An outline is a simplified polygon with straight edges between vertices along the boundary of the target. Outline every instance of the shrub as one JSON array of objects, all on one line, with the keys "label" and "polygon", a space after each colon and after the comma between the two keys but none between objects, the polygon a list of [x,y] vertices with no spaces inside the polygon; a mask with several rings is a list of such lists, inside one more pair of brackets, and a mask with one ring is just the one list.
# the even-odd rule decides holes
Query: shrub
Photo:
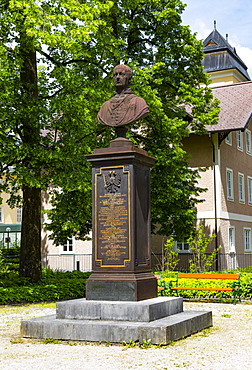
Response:
[{"label": "shrub", "polygon": [[28,279],[23,278],[19,278],[17,272],[12,272],[0,275],[0,304],[31,302],[53,301],[58,300],[62,300],[70,298],[80,298],[85,297],[85,292],[86,280],[90,275],[90,273],[85,273],[78,271],[68,272],[54,271],[47,269],[43,269],[43,275],[42,279],[39,283],[33,284],[29,283]]},{"label": "shrub", "polygon": [[205,235],[204,229],[204,225],[199,225],[195,227],[196,232],[194,236],[192,236],[187,240],[190,245],[190,249],[192,253],[192,257],[189,261],[190,268],[190,272],[201,272],[210,271],[214,263],[216,258],[216,254],[222,247],[217,248],[209,255],[205,254],[210,243],[216,236],[215,234],[208,236]]},{"label": "shrub", "polygon": [[172,237],[170,237],[166,242],[164,245],[165,256],[166,260],[165,264],[167,269],[171,271],[174,271],[176,268],[179,262],[179,259],[178,252],[174,251],[174,238]]},{"label": "shrub", "polygon": [[[208,287],[218,288],[225,287],[228,283],[231,287],[231,280],[216,280],[198,279],[192,280],[194,279],[180,279],[180,285],[187,286],[201,287],[210,288]],[[232,297],[232,292],[212,291],[188,291],[179,291],[178,295],[182,296],[182,297],[191,299],[196,298],[216,298],[223,299]],[[245,298],[252,299],[252,273],[241,273],[240,279],[241,285],[240,294],[241,298]],[[162,278],[166,283],[168,287],[168,281],[173,280],[173,282],[176,278],[176,273],[172,272],[165,271],[165,273],[162,272]],[[223,273],[237,273],[237,271],[226,271]],[[219,271],[215,273],[220,273]],[[173,293],[174,295],[177,293]]]},{"label": "shrub", "polygon": [[6,263],[5,259],[3,255],[3,252],[0,248],[0,272],[5,273],[7,273],[9,270],[8,265]]}]

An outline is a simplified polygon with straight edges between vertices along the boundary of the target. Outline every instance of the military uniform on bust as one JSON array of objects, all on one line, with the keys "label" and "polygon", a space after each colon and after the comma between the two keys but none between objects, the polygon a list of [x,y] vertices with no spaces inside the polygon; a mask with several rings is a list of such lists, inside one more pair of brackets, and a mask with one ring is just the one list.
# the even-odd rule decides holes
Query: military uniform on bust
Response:
[{"label": "military uniform on bust", "polygon": [[142,118],[149,114],[149,109],[144,99],[139,97],[132,93],[132,91],[129,87],[130,82],[132,77],[132,70],[127,66],[123,65],[119,65],[114,68],[114,84],[116,88],[116,92],[114,97],[104,103],[101,108],[98,114],[98,118],[99,122],[105,125],[115,127],[125,126]]}]

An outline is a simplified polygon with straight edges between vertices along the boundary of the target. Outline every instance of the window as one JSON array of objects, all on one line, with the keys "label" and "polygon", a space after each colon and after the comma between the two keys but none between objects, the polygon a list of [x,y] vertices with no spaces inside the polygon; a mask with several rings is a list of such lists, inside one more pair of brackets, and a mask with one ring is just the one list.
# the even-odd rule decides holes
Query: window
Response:
[{"label": "window", "polygon": [[242,151],[243,149],[243,138],[242,133],[239,129],[239,131],[237,131],[237,148]]},{"label": "window", "polygon": [[229,238],[228,242],[229,248],[229,252],[235,252],[235,228],[233,227],[229,227]]},{"label": "window", "polygon": [[0,207],[0,223],[3,223],[4,222],[3,211],[3,207]]},{"label": "window", "polygon": [[248,177],[248,202],[251,206],[252,204],[252,177]]},{"label": "window", "polygon": [[176,250],[177,252],[186,253],[190,252],[190,246],[188,242],[176,242]]},{"label": "window", "polygon": [[17,223],[21,223],[22,221],[22,209],[21,208],[17,208]]},{"label": "window", "polygon": [[63,252],[73,252],[73,238],[69,238],[63,246]]},{"label": "window", "polygon": [[251,229],[244,229],[244,251],[247,252],[251,251]]},{"label": "window", "polygon": [[227,169],[226,171],[227,187],[227,198],[228,200],[232,200],[234,199],[233,192],[233,171],[231,169]]},{"label": "window", "polygon": [[238,181],[239,197],[239,201],[240,203],[244,203],[245,202],[244,185],[244,175],[240,173],[238,173]]},{"label": "window", "polygon": [[232,145],[232,134],[230,131],[229,134],[226,136],[225,141],[228,145]]},{"label": "window", "polygon": [[251,132],[248,130],[247,129],[245,133],[246,137],[246,152],[249,154],[251,154]]}]

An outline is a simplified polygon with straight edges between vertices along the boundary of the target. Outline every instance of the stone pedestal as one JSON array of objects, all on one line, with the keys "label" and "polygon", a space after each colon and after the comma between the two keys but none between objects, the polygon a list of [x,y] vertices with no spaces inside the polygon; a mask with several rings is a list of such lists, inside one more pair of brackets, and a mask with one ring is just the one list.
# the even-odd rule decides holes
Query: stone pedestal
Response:
[{"label": "stone pedestal", "polygon": [[96,149],[92,155],[86,157],[92,164],[93,200],[93,249],[92,274],[87,281],[86,290],[86,300],[137,301],[153,298],[157,296],[157,284],[155,276],[151,273],[150,228],[150,168],[155,160],[145,151],[134,147],[132,141],[119,137],[111,142],[109,148]]},{"label": "stone pedestal", "polygon": [[143,343],[144,340],[150,340],[152,344],[168,343],[186,337],[212,325],[212,313],[208,311],[183,311],[183,299],[178,297],[160,297],[137,302],[107,301],[94,301],[81,299],[57,303],[56,315],[53,315],[26,320],[21,322],[21,336],[33,338],[52,338],[62,340],[97,341],[103,341],[117,343],[133,341]]}]

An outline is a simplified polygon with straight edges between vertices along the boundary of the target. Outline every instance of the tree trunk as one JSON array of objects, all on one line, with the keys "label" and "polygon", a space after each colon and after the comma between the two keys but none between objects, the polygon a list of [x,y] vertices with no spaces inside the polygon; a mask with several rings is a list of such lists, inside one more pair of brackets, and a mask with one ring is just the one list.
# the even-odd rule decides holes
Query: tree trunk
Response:
[{"label": "tree trunk", "polygon": [[[23,160],[23,167],[30,171],[34,177],[39,176],[41,170],[40,166],[34,167],[32,160],[33,152],[36,156],[36,148],[40,143],[40,131],[39,116],[37,108],[38,100],[37,69],[36,51],[33,48],[33,40],[27,36],[21,25],[20,38],[20,54],[22,58],[22,62],[20,72],[20,76],[22,100],[22,106],[23,112],[20,129],[21,131],[21,140],[28,150],[28,155]],[[42,278],[41,257],[41,189],[29,185],[30,179],[23,178],[23,207],[22,216],[21,239],[19,277],[29,277],[31,282],[37,282]]]},{"label": "tree trunk", "polygon": [[38,188],[33,188],[25,186],[23,188],[23,205],[22,220],[21,239],[20,262],[20,268],[19,272],[21,277],[28,277],[31,282],[37,282],[41,279],[42,275],[41,270],[41,190]]}]

